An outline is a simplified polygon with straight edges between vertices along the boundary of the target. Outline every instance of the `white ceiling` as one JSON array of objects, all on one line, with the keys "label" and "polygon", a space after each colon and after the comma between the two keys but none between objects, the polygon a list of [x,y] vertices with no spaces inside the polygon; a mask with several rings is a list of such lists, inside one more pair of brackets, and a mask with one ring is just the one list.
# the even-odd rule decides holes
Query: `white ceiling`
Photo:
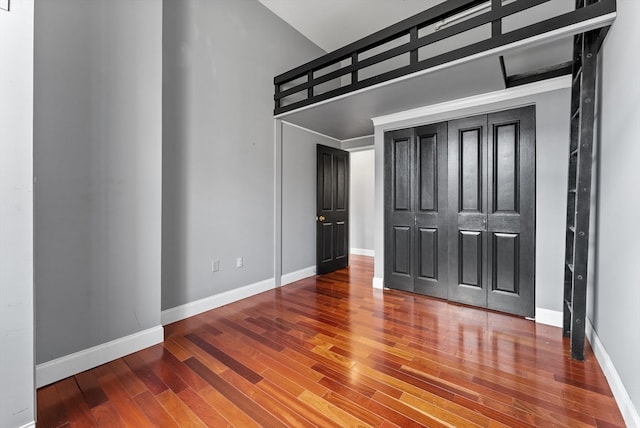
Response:
[{"label": "white ceiling", "polygon": [[328,53],[386,27],[423,11],[446,0],[257,0]]}]

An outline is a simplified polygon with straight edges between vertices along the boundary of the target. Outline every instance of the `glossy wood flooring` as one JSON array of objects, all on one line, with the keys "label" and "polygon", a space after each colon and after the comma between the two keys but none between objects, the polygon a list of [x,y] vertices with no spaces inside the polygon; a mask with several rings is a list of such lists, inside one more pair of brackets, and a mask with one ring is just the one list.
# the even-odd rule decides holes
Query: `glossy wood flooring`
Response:
[{"label": "glossy wood flooring", "polygon": [[610,389],[589,347],[584,364],[570,360],[567,340],[562,338],[561,330],[514,317],[461,306],[401,292],[371,289],[373,264],[370,258],[353,256],[350,268],[321,277],[311,278],[200,315],[165,327],[166,342],[38,390],[38,427],[130,426],[204,427],[361,426],[387,427],[442,426],[523,427],[536,426],[603,427],[624,426]]}]

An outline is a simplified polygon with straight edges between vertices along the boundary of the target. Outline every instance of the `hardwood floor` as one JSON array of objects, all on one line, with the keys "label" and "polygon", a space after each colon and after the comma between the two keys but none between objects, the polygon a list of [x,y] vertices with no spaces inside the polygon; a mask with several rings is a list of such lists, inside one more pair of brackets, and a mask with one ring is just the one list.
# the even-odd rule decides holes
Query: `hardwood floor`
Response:
[{"label": "hardwood floor", "polygon": [[371,258],[353,256],[350,268],[321,277],[314,277],[231,304],[165,327],[165,342],[38,390],[38,427],[131,426],[204,427],[361,426],[388,427],[441,426],[524,427],[536,426],[605,427],[625,426],[623,420],[591,349],[587,346],[585,363],[572,361],[560,329],[506,315],[465,307],[406,293],[371,289],[373,263]]}]

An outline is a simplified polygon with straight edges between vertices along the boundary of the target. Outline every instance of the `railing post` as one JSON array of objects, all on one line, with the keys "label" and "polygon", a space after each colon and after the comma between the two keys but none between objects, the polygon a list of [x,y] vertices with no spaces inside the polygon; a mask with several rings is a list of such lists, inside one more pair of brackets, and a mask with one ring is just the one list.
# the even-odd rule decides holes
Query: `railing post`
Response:
[{"label": "railing post", "polygon": [[[492,21],[492,37],[500,36],[502,33],[502,18]],[[491,0],[491,11],[492,13],[496,13],[502,6],[502,0]]]},{"label": "railing post", "polygon": [[352,85],[358,82],[358,70],[357,66],[358,60],[358,53],[357,51],[351,54],[351,64],[354,69],[351,74],[351,83]]},{"label": "railing post", "polygon": [[314,95],[314,88],[312,84],[311,86],[311,83],[313,79],[313,69],[311,69],[307,74],[308,83],[310,84],[310,85],[307,90],[307,99],[312,99]]},{"label": "railing post", "polygon": [[[410,50],[410,65],[416,65],[418,62],[419,57],[418,56],[418,48],[417,48]],[[417,43],[418,37],[418,28],[419,27],[415,26],[411,28],[410,33],[410,43],[413,44]]]}]

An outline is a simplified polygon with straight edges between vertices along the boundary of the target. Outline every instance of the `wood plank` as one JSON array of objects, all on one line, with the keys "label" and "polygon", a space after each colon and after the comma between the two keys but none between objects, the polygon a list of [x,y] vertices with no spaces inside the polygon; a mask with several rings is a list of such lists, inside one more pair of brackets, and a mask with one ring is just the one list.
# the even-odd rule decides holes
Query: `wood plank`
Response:
[{"label": "wood plank", "polygon": [[155,396],[169,388],[153,371],[144,361],[140,355],[141,354],[132,354],[123,358],[125,362],[133,372],[145,385]]},{"label": "wood plank", "polygon": [[162,356],[162,361],[191,388],[195,391],[198,391],[207,386],[207,383],[204,381],[192,371],[180,360],[172,353],[167,350],[166,349]]},{"label": "wood plank", "polygon": [[111,404],[110,402],[106,402],[91,409],[91,412],[94,418],[95,418],[96,426],[101,427],[109,428],[113,427],[115,428],[126,427],[125,423],[123,422],[115,408]]},{"label": "wood plank", "polygon": [[209,386],[201,390],[199,393],[209,405],[221,414],[226,420],[230,421],[230,426],[247,427],[261,427],[258,423],[247,415],[236,405],[225,397],[222,393],[218,392],[215,388]]},{"label": "wood plank", "polygon": [[76,375],[75,379],[90,409],[107,401],[108,399],[100,387],[95,377],[91,371],[86,371]]},{"label": "wood plank", "polygon": [[206,428],[206,426],[194,412],[171,390],[168,390],[156,396],[157,401],[163,406],[173,419],[177,421],[180,427],[188,428]]},{"label": "wood plank", "polygon": [[109,399],[109,402],[113,407],[125,424],[126,426],[135,427],[153,427],[152,422],[148,419],[134,400],[127,392],[115,375],[108,375],[103,377],[99,378],[99,384]]},{"label": "wood plank", "polygon": [[229,370],[221,374],[221,377],[256,403],[261,406],[287,426],[308,427],[312,422],[287,407],[282,405],[279,401],[267,394],[257,386],[247,381],[233,372]]},{"label": "wood plank", "polygon": [[58,382],[54,384],[67,415],[68,420],[73,427],[90,427],[95,425],[95,420],[85,401],[79,388],[74,378],[70,377]]},{"label": "wood plank", "polygon": [[190,389],[184,390],[178,395],[180,399],[206,426],[213,427],[230,427],[231,425],[228,420],[225,419],[220,412],[219,412],[207,403],[204,398]]},{"label": "wood plank", "polygon": [[133,397],[147,390],[145,385],[122,359],[118,359],[111,362],[104,366],[108,368],[115,375],[131,397]]},{"label": "wood plank", "polygon": [[37,414],[38,426],[46,428],[55,428],[67,422],[68,418],[63,404],[56,389],[56,385],[53,384],[37,390],[37,405],[38,403]]},{"label": "wood plank", "polygon": [[489,422],[488,418],[469,412],[465,412],[463,417],[460,412],[453,412],[442,406],[442,402],[448,400],[441,400],[437,396],[435,397],[430,394],[422,397],[417,397],[410,394],[403,394],[399,401],[408,405],[414,409],[430,417],[433,417],[442,422],[455,426],[471,426],[483,427],[488,426]]},{"label": "wood plank", "polygon": [[152,425],[157,427],[178,428],[183,425],[181,420],[179,424],[165,409],[148,390],[147,391],[135,397],[135,401],[152,424]]},{"label": "wood plank", "polygon": [[188,386],[182,379],[173,369],[163,362],[162,358],[164,353],[163,347],[157,348],[158,344],[156,347],[148,348],[139,352],[139,354],[156,376],[176,394],[187,388]]},{"label": "wood plank", "polygon": [[453,426],[438,418],[438,415],[430,415],[417,410],[412,407],[407,405],[401,401],[393,399],[385,394],[380,393],[376,393],[373,400],[389,407],[404,415],[424,426],[435,427],[437,428]]},{"label": "wood plank", "polygon": [[311,421],[312,424],[319,427],[339,427],[341,425],[331,419],[325,414],[299,399],[299,396],[294,396],[283,390],[276,384],[265,379],[257,385],[259,387],[268,394],[273,397],[276,397],[284,405]]},{"label": "wood plank", "polygon": [[332,404],[328,401],[308,391],[304,391],[298,398],[312,407],[321,413],[330,417],[333,421],[337,421],[341,426],[364,426],[365,423],[351,414]]},{"label": "wood plank", "polygon": [[[193,334],[187,334],[185,337],[222,363],[242,376],[252,383],[256,383],[263,379],[261,376],[221,350],[200,337]],[[191,361],[191,364],[186,364],[193,368],[194,360],[198,361],[192,358],[186,361]]]},{"label": "wood plank", "polygon": [[[214,388],[226,397],[230,401],[239,408],[252,419],[263,426],[278,427],[286,426],[260,406],[248,399],[246,395],[239,391],[215,373],[209,369],[195,358],[192,358],[184,362],[191,368]],[[243,376],[246,379],[252,383],[250,380]]]}]

